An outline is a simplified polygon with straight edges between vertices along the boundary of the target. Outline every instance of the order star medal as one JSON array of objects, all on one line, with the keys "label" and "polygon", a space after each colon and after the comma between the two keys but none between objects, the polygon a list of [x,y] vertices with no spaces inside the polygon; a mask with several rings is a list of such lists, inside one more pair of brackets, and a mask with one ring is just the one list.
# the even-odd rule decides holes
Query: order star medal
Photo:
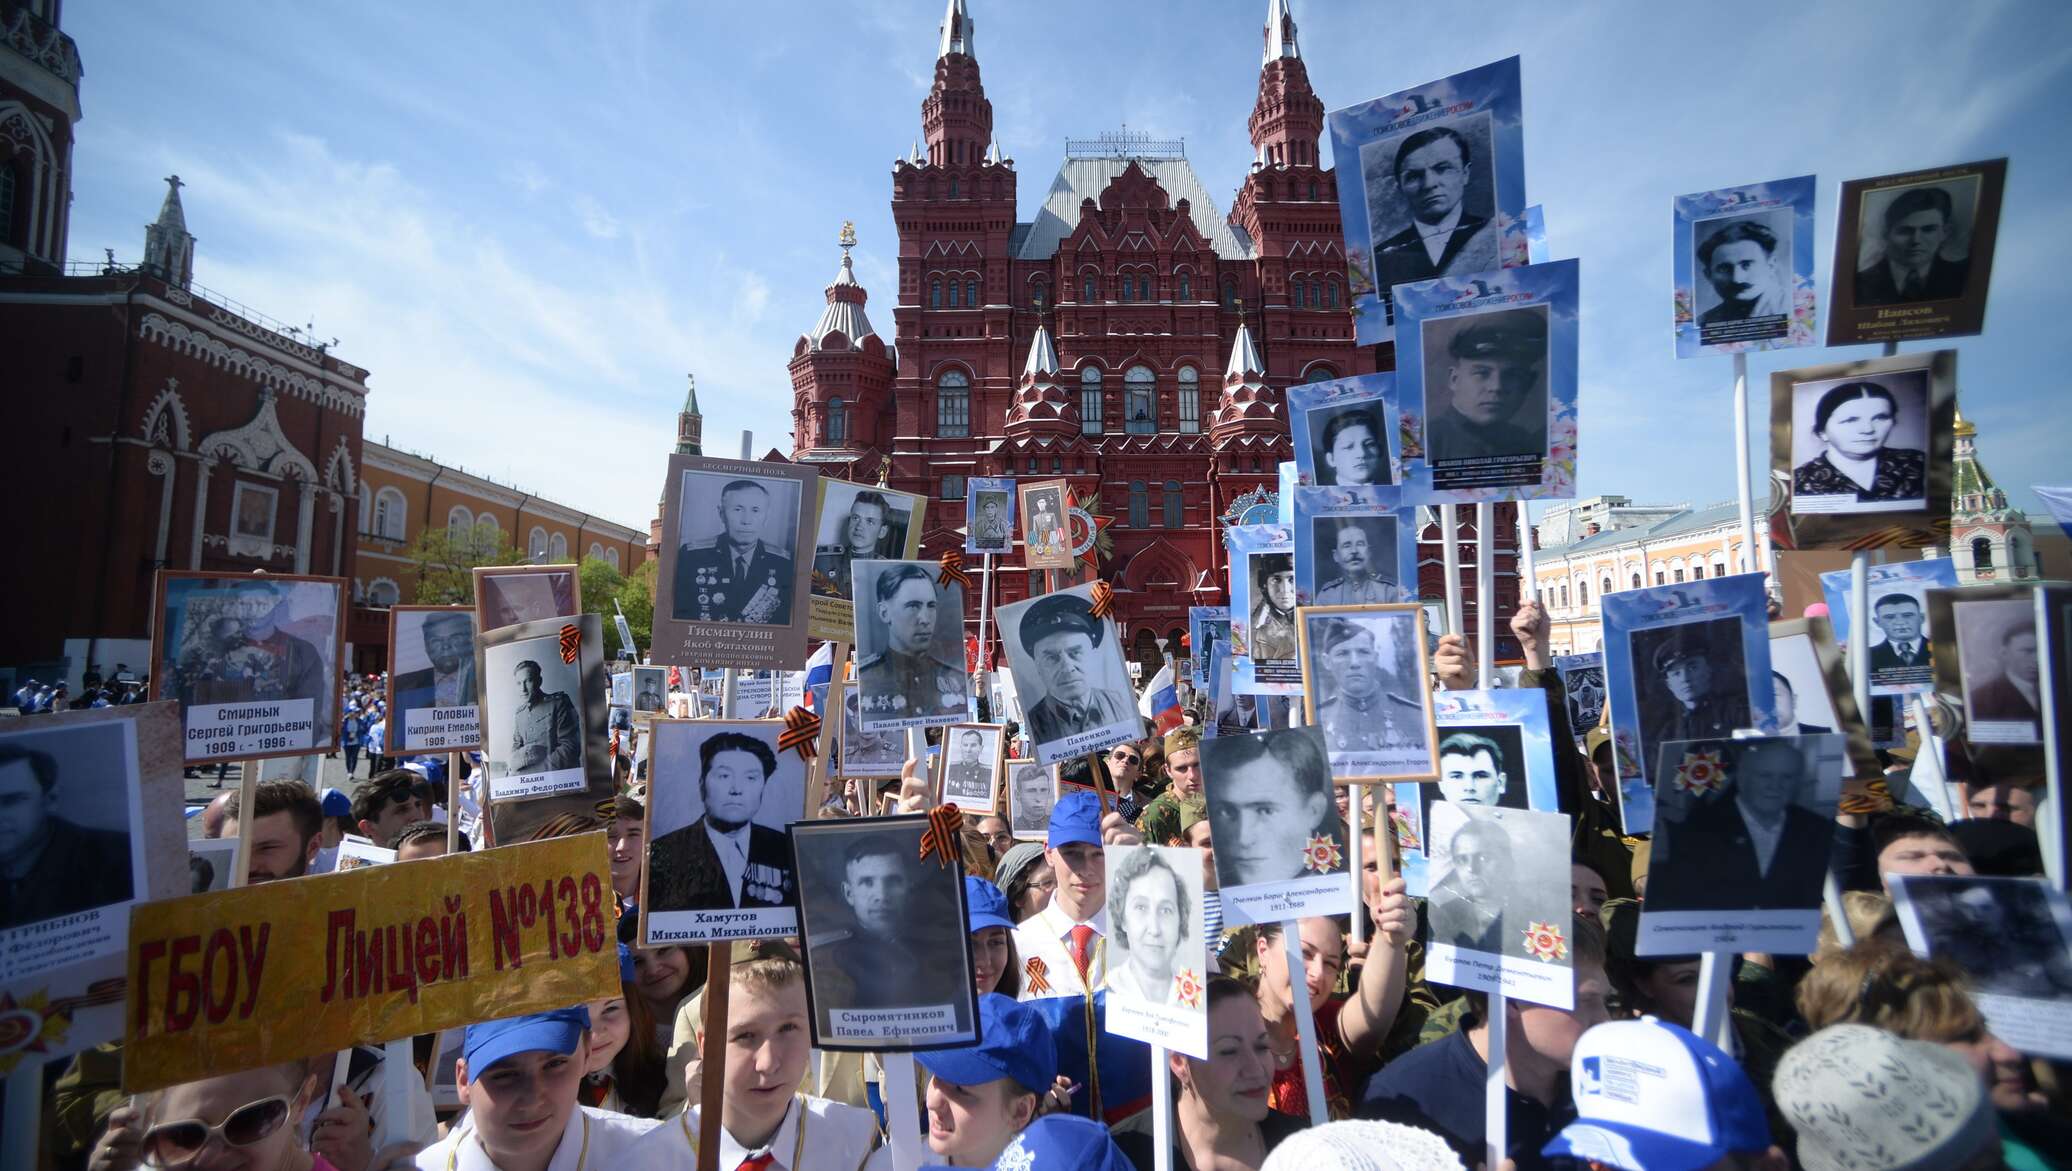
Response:
[{"label": "order star medal", "polygon": [[1679,791],[1695,795],[1717,792],[1723,788],[1725,779],[1722,757],[1717,751],[1686,752],[1678,768],[1674,783]]},{"label": "order star medal", "polygon": [[1568,954],[1568,946],[1559,928],[1551,923],[1532,921],[1524,933],[1524,947],[1529,955],[1544,962],[1556,962]]},{"label": "order star medal", "polygon": [[1319,873],[1329,873],[1339,868],[1342,858],[1341,852],[1335,841],[1328,835],[1316,835],[1309,838],[1303,853],[1304,870]]},{"label": "order star medal", "polygon": [[1180,1004],[1189,1008],[1198,1008],[1200,1004],[1202,985],[1196,974],[1190,969],[1183,969],[1175,976],[1175,995]]}]

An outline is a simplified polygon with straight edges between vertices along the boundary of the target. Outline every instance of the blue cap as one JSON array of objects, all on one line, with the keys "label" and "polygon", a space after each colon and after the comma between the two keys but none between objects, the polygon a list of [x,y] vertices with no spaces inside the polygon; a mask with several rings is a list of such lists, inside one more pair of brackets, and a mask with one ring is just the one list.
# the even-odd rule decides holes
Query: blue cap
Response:
[{"label": "blue cap", "polygon": [[1039,1117],[1014,1137],[990,1167],[996,1171],[1021,1171],[1033,1168],[1073,1168],[1077,1171],[1134,1171],[1134,1166],[1115,1143],[1106,1126],[1087,1117],[1061,1113]]},{"label": "blue cap", "polygon": [[621,982],[632,983],[636,978],[636,969],[632,948],[627,944],[621,942],[618,946],[619,969]]},{"label": "blue cap", "polygon": [[967,875],[965,880],[969,932],[974,933],[989,927],[1013,928],[1015,924],[1009,915],[1009,909],[1004,893],[993,883],[978,877]]},{"label": "blue cap", "polygon": [[352,811],[351,798],[339,788],[330,787],[323,790],[321,801],[321,809],[324,816],[349,816]]},{"label": "blue cap", "polygon": [[1762,1101],[1751,1080],[1727,1053],[1683,1028],[1649,1017],[1597,1024],[1579,1038],[1572,1053],[1572,1091],[1578,1116],[1542,1149],[1547,1156],[1563,1155],[1633,1171],[1696,1171],[1725,1159],[1731,1153],[1758,1153],[1770,1147],[1771,1139]]},{"label": "blue cap", "polygon": [[1047,843],[1053,850],[1074,842],[1102,846],[1100,827],[1101,810],[1099,799],[1092,793],[1084,790],[1074,790],[1059,797],[1053,807],[1048,828]]},{"label": "blue cap", "polygon": [[535,1051],[572,1054],[591,1025],[587,1006],[575,1006],[548,1012],[481,1022],[467,1026],[464,1032],[462,1055],[468,1066],[470,1080],[475,1080],[500,1061],[517,1054]]},{"label": "blue cap", "polygon": [[979,997],[979,1044],[915,1053],[915,1058],[931,1075],[958,1085],[975,1086],[1006,1078],[1039,1095],[1049,1092],[1055,1081],[1057,1066],[1053,1036],[1049,1025],[1035,1010],[1001,994],[991,993]]}]

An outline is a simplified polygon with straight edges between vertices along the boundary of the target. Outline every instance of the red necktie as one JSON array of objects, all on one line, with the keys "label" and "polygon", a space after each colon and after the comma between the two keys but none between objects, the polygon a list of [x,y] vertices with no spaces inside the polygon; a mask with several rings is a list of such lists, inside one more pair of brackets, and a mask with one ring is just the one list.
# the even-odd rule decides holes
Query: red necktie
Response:
[{"label": "red necktie", "polygon": [[1096,932],[1090,925],[1080,924],[1070,928],[1070,953],[1083,985],[1088,983],[1089,949]]},{"label": "red necktie", "polygon": [[766,1171],[774,1162],[773,1154],[767,1152],[745,1157],[735,1171]]}]

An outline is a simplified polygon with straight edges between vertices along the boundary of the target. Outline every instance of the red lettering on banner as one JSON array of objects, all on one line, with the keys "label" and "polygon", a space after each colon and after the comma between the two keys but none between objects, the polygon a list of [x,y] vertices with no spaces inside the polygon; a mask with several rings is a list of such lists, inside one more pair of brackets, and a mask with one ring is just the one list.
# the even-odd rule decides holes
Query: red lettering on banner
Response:
[{"label": "red lettering on banner", "polygon": [[244,961],[245,977],[245,998],[238,1010],[239,1019],[250,1019],[257,1004],[271,927],[271,923],[261,923],[259,929],[255,946],[250,925],[240,925],[240,951]]},{"label": "red lettering on banner", "polygon": [[170,948],[165,1024],[167,1032],[182,1032],[192,1026],[200,1008],[200,982],[197,974],[186,971],[186,960],[198,954],[201,948],[201,939],[197,934],[173,939]]},{"label": "red lettering on banner", "polygon": [[[205,1016],[210,1024],[219,1024],[226,1020],[235,1005],[238,980],[237,947],[232,933],[226,928],[217,928],[210,936],[203,958],[202,983]],[[217,973],[219,958],[222,962],[223,976],[219,998]]]}]

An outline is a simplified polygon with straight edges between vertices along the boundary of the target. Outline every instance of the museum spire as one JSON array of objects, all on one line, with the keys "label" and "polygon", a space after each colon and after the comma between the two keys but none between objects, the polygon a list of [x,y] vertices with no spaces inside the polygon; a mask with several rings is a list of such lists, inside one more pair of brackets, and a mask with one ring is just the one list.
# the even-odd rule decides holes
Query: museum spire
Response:
[{"label": "museum spire", "polygon": [[177,174],[166,177],[168,188],[156,221],[147,226],[143,258],[144,269],[175,287],[186,289],[191,281],[195,238],[187,229],[179,190],[183,185]]},{"label": "museum spire", "polygon": [[966,6],[966,0],[948,0],[944,21],[939,28],[939,41],[938,58],[959,55],[975,58],[974,26]]},{"label": "museum spire", "polygon": [[1297,31],[1290,7],[1290,0],[1270,0],[1264,32],[1263,66],[1278,58],[1288,58],[1299,59],[1301,54],[1297,43]]},{"label": "museum spire", "polygon": [[933,82],[922,109],[927,162],[931,166],[979,167],[993,138],[993,113],[989,100],[985,96],[975,52],[973,25],[964,0],[949,0],[940,30]]},{"label": "museum spire", "polygon": [[1313,90],[1298,47],[1296,25],[1287,0],[1270,0],[1263,36],[1262,62],[1258,98],[1248,124],[1252,143],[1263,165],[1318,166],[1318,143],[1323,131],[1324,106]]}]

